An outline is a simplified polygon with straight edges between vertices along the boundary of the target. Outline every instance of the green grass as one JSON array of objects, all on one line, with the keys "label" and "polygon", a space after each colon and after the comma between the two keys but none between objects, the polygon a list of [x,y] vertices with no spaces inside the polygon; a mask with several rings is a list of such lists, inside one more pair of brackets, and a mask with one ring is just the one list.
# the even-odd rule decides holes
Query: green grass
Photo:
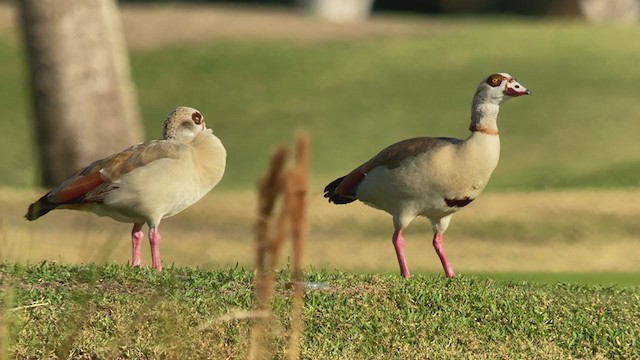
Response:
[{"label": "green grass", "polygon": [[[418,276],[408,281],[393,275],[371,275],[309,270],[307,280],[329,283],[327,290],[306,291],[303,317],[304,325],[301,354],[303,359],[470,358],[634,358],[640,356],[640,307],[640,288],[628,288],[503,281],[471,276],[448,280],[440,276]],[[5,355],[14,358],[183,358],[244,358],[247,354],[252,320],[211,321],[231,312],[252,309],[255,304],[252,286],[253,272],[232,268],[213,271],[172,267],[161,273],[115,265],[65,266],[48,264],[18,265],[5,263],[0,266],[4,315],[0,318]],[[291,291],[284,286],[290,274],[283,270],[278,276],[273,308],[277,330],[272,337],[275,358],[283,358],[290,326]],[[43,306],[15,309],[33,303],[47,303]]]},{"label": "green grass", "polygon": [[568,272],[526,272],[520,273],[516,272],[488,273],[476,273],[474,276],[502,281],[509,281],[542,283],[547,284],[557,284],[562,283],[566,284],[611,286],[622,287],[640,287],[640,273],[634,272],[608,272],[591,272],[587,273],[579,272],[570,273]]},{"label": "green grass", "polygon": [[32,124],[28,105],[29,101],[28,83],[25,74],[26,65],[22,63],[19,45],[14,40],[0,33],[0,109],[2,109],[2,116],[0,116],[0,154],[0,183],[4,185],[17,186],[35,186],[35,165],[36,157],[33,146],[36,137],[32,133]]},{"label": "green grass", "polygon": [[[508,71],[533,91],[533,96],[512,100],[503,106],[499,122],[502,136],[502,158],[490,185],[490,190],[580,187],[619,187],[640,185],[640,143],[636,141],[637,115],[640,111],[637,93],[640,73],[635,70],[640,48],[627,45],[640,37],[640,28],[596,26],[575,22],[545,22],[513,19],[455,20],[427,20],[423,32],[315,42],[246,39],[226,40],[141,51],[133,48],[131,61],[148,138],[158,137],[163,116],[176,105],[185,104],[200,108],[229,151],[229,164],[221,188],[248,188],[265,168],[265,154],[279,142],[288,141],[296,128],[310,129],[313,139],[313,182],[320,185],[350,170],[385,146],[403,138],[422,135],[466,137],[470,99],[478,82],[492,71]],[[18,42],[0,35],[0,105],[4,111],[0,123],[0,156],[1,185],[33,186],[35,172],[25,80]]]}]

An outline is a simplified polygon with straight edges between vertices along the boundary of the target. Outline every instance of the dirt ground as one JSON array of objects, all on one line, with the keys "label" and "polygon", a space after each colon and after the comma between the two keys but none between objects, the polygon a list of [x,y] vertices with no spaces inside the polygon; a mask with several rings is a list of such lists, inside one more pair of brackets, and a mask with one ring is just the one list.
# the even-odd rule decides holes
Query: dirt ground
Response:
[{"label": "dirt ground", "polygon": [[[426,33],[436,28],[432,22],[421,18],[406,17],[400,18],[377,16],[365,22],[351,23],[333,23],[321,20],[291,8],[267,7],[248,7],[242,6],[199,4],[162,4],[152,5],[128,4],[121,7],[122,19],[126,37],[130,47],[147,49],[172,44],[205,42],[214,39],[249,37],[254,38],[283,39],[295,41],[320,41],[350,37],[380,36],[397,34]],[[15,29],[17,24],[15,4],[0,3],[0,32]]]}]

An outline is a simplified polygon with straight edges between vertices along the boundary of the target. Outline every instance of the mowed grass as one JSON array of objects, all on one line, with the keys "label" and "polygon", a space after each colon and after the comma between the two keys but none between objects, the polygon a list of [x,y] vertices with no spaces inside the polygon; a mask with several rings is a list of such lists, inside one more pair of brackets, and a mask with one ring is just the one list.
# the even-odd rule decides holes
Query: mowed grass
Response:
[{"label": "mowed grass", "polygon": [[[603,359],[640,357],[640,318],[640,289],[557,284],[543,285],[524,282],[501,282],[470,276],[449,280],[439,276],[418,276],[410,280],[388,275],[357,275],[333,271],[307,271],[308,281],[326,283],[328,288],[305,291],[301,359],[473,358],[488,359],[505,358],[576,358]],[[3,312],[0,322],[3,338],[3,355],[14,358],[210,358],[247,358],[251,328],[255,318],[239,318],[255,307],[253,291],[253,272],[237,268],[206,270],[190,268],[169,268],[162,273],[116,265],[61,266],[44,263],[31,266],[0,264]],[[284,359],[292,325],[290,319],[292,292],[287,285],[291,274],[279,271],[273,302],[274,330],[269,342],[272,347],[270,358]]]},{"label": "mowed grass", "polygon": [[[278,143],[288,141],[295,130],[303,128],[311,131],[313,144],[312,181],[320,186],[352,169],[389,144],[404,138],[423,135],[466,137],[470,102],[476,85],[490,72],[507,71],[533,90],[533,96],[512,100],[503,106],[499,120],[502,144],[502,157],[488,190],[582,187],[624,187],[640,185],[640,143],[635,140],[640,104],[636,99],[640,73],[635,70],[640,48],[627,45],[640,41],[640,27],[593,26],[579,22],[508,19],[411,19],[414,31],[308,41],[299,40],[215,37],[210,41],[131,50],[131,60],[148,138],[158,138],[164,114],[179,104],[200,108],[229,151],[229,166],[220,188],[247,189],[265,168],[264,155]],[[0,104],[4,112],[0,120],[0,184],[14,186],[34,186],[36,179],[25,71],[18,41],[7,32],[0,35]]]}]

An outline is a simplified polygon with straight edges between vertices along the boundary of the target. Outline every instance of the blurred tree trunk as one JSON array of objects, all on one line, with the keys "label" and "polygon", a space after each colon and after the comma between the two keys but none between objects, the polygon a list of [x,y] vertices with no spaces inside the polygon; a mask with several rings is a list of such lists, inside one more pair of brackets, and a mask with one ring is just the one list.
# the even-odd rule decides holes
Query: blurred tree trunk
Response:
[{"label": "blurred tree trunk", "polygon": [[637,23],[640,17],[640,0],[580,0],[580,8],[585,18],[591,22],[598,23],[608,22],[611,23]]},{"label": "blurred tree trunk", "polygon": [[313,15],[330,21],[339,22],[350,22],[366,20],[370,15],[374,0],[297,0],[298,4]]},{"label": "blurred tree trunk", "polygon": [[142,133],[137,102],[130,73],[127,51],[118,9],[115,0],[20,0],[21,25],[24,35],[29,66],[42,184],[48,187],[57,184],[78,169],[97,159],[122,150],[140,140]]}]

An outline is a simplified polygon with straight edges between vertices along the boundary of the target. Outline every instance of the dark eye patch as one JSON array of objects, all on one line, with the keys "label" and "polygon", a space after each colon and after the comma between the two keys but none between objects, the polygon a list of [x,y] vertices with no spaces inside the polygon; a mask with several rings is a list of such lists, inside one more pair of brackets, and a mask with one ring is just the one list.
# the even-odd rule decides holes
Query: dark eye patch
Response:
[{"label": "dark eye patch", "polygon": [[192,119],[194,123],[199,125],[200,124],[202,123],[203,118],[202,114],[196,111],[197,112],[192,113]]},{"label": "dark eye patch", "polygon": [[505,76],[496,73],[489,76],[486,81],[487,84],[493,87],[497,87],[498,86],[506,79]]}]

